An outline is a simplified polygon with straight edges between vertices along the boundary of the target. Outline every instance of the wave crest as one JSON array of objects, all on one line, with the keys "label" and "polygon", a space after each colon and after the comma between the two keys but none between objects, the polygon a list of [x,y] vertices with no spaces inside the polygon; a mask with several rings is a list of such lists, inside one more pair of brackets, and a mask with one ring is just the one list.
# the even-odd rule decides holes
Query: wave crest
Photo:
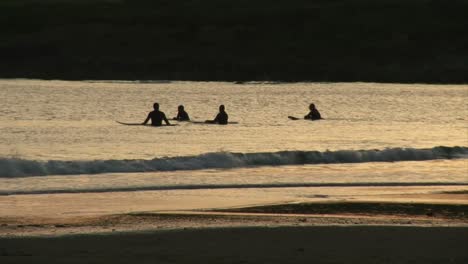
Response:
[{"label": "wave crest", "polygon": [[255,153],[238,153],[222,152],[210,153],[194,156],[158,158],[150,160],[104,160],[82,161],[63,161],[57,160],[43,161],[27,160],[15,158],[0,158],[0,177],[5,178],[56,175],[89,174],[109,173],[142,172],[208,169],[225,168],[235,168],[253,166],[270,166],[331,163],[391,162],[400,161],[415,161],[441,159],[466,158],[468,154],[468,147],[447,147],[441,146],[428,149],[400,148],[389,148],[381,150],[362,150],[318,151],[290,151]]}]

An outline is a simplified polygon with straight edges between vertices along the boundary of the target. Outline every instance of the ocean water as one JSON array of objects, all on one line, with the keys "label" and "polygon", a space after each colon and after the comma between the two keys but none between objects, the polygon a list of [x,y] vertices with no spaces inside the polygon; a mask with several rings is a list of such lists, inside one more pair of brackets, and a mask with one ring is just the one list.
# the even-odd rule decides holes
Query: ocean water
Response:
[{"label": "ocean water", "polygon": [[[95,195],[120,195],[120,201],[138,192],[150,192],[158,197],[169,192],[179,197],[186,196],[202,198],[210,192],[220,193],[214,200],[244,196],[243,201],[258,202],[296,201],[306,197],[315,197],[328,187],[326,196],[373,193],[374,197],[390,192],[399,193],[429,192],[451,189],[467,189],[468,179],[468,85],[387,84],[367,83],[250,83],[239,84],[220,82],[161,82],[0,80],[0,202],[8,203],[7,197],[30,195],[43,198],[47,195],[74,194],[74,198]],[[192,119],[198,121],[213,119],[220,104],[224,104],[230,120],[239,123],[225,126],[172,122],[179,125],[171,127],[125,126],[116,122],[142,122],[154,103],[158,101],[168,117],[175,117],[178,104],[183,104]],[[286,116],[304,117],[310,103],[315,103],[324,118],[320,121],[290,120]],[[242,204],[225,203],[230,206]],[[15,210],[12,204],[9,213]],[[150,206],[144,210],[155,209]]]}]

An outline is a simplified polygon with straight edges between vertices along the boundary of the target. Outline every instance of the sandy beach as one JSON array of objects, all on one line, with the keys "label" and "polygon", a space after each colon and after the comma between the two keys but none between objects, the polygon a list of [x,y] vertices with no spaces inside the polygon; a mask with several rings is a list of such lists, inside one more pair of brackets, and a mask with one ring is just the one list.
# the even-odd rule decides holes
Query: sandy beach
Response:
[{"label": "sandy beach", "polygon": [[12,238],[0,240],[1,263],[467,263],[468,228],[361,226],[349,226],[345,227],[333,226],[314,227],[264,227],[181,229],[147,232],[48,237],[38,237],[25,239]]},{"label": "sandy beach", "polygon": [[[0,217],[0,263],[296,263],[467,263],[468,259],[468,205],[464,203],[441,204],[419,203],[398,203],[388,202],[353,202],[295,203],[224,209],[202,210],[137,212],[122,214],[64,217]],[[452,200],[465,200],[465,191],[434,195],[443,197],[452,196]]]}]

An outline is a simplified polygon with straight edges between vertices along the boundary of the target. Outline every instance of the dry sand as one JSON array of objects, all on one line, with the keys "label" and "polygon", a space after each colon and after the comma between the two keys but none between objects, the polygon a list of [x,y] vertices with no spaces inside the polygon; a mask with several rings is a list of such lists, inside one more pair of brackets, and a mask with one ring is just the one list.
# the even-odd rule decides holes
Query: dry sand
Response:
[{"label": "dry sand", "polygon": [[4,238],[0,240],[0,263],[461,263],[468,264],[468,229],[459,227],[443,228],[439,227],[351,226],[309,226],[307,227],[265,227],[180,229],[148,232],[45,237],[23,238]]}]

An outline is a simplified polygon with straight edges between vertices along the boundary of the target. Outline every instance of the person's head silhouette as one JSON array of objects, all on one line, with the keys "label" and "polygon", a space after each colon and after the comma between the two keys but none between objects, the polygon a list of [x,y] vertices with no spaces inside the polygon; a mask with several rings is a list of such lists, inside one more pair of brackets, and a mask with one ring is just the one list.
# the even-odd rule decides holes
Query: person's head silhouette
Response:
[{"label": "person's head silhouette", "polygon": [[159,109],[159,103],[154,103],[153,106],[154,110],[158,111]]},{"label": "person's head silhouette", "polygon": [[184,111],[184,106],[183,105],[179,105],[178,108],[179,113],[180,112]]},{"label": "person's head silhouette", "polygon": [[219,107],[219,111],[222,112],[226,111],[225,110],[225,106],[224,105],[220,105]]},{"label": "person's head silhouette", "polygon": [[315,109],[315,106],[312,102],[309,106],[310,111],[311,110]]}]

